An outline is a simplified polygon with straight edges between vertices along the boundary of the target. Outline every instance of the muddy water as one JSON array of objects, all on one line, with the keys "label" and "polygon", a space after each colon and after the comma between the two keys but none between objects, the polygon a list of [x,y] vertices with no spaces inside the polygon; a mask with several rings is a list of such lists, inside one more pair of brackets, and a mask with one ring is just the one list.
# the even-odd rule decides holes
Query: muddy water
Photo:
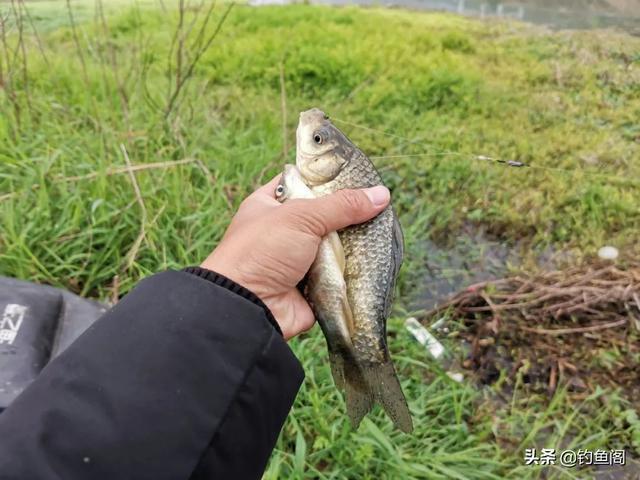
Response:
[{"label": "muddy water", "polygon": [[426,241],[423,246],[427,257],[424,273],[418,284],[423,289],[411,299],[412,309],[430,309],[450,296],[474,283],[498,278],[505,275],[510,268],[514,268],[521,263],[521,253],[517,247],[491,239],[481,230],[475,230],[467,229],[464,235],[459,235],[445,244],[437,244],[431,241]]},{"label": "muddy water", "polygon": [[416,283],[418,287],[408,300],[411,310],[429,310],[442,303],[449,297],[472,284],[479,282],[501,278],[515,271],[536,269],[551,270],[571,263],[575,255],[571,252],[561,252],[548,248],[544,250],[532,251],[524,242],[510,243],[488,235],[482,227],[466,226],[456,236],[444,242],[425,241],[421,247],[426,257],[424,269]]}]

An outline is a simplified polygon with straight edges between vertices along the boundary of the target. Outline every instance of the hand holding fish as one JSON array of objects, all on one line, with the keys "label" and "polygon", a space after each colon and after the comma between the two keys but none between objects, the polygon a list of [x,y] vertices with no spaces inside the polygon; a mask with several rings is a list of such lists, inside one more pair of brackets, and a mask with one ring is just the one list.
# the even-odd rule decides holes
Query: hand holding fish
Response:
[{"label": "hand holding fish", "polygon": [[343,190],[315,199],[298,199],[282,204],[273,197],[280,175],[279,175],[244,200],[218,246],[203,263],[202,267],[215,271],[242,285],[258,296],[271,311],[287,339],[309,329],[314,324],[314,315],[305,299],[296,288],[315,259],[322,238],[330,232],[367,221],[377,215],[386,208],[391,198],[387,187],[379,186],[365,189]]},{"label": "hand holding fish", "polygon": [[[413,421],[390,355],[386,340],[386,322],[391,313],[395,283],[401,266],[404,254],[402,229],[393,207],[389,204],[383,211],[367,222],[349,226],[325,236],[320,244],[316,258],[310,268],[304,292],[323,331],[327,344],[332,374],[337,388],[345,393],[347,411],[353,426],[357,428],[364,416],[372,410],[374,403],[380,403],[399,430],[409,433],[413,430]],[[275,193],[278,200],[285,203],[298,199],[318,198],[348,189],[371,187],[384,184],[381,177],[368,157],[335,126],[324,112],[316,108],[301,112],[296,133],[296,165],[285,165],[281,179]]]},{"label": "hand holding fish", "polygon": [[[269,307],[287,339],[310,328],[317,318],[326,339],[333,378],[337,388],[344,392],[348,414],[355,429],[376,402],[383,407],[397,428],[407,433],[413,431],[413,421],[386,343],[386,322],[391,313],[395,285],[404,255],[402,228],[390,201],[390,194],[370,159],[333,124],[325,113],[316,108],[301,112],[296,135],[296,165],[285,165],[283,174],[256,191],[244,201],[219,245],[202,265],[228,277],[252,291]],[[307,275],[303,294],[296,286]]]}]

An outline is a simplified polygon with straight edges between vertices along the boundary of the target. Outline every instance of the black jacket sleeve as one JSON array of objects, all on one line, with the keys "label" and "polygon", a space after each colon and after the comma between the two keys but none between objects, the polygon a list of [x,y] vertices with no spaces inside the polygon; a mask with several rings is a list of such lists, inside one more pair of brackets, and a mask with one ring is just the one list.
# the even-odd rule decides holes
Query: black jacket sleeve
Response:
[{"label": "black jacket sleeve", "polygon": [[33,382],[0,417],[0,479],[124,480],[129,479],[247,479],[260,477],[304,376],[301,366],[285,342],[268,309],[247,290],[225,278],[202,269],[194,268],[182,272],[170,271],[147,278],[91,327],[63,353],[51,362]]}]

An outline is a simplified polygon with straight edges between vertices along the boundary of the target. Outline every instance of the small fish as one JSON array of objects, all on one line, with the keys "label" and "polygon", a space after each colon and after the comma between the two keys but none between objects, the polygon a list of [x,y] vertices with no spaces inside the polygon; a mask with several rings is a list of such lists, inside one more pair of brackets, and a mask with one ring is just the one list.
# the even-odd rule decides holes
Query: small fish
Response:
[{"label": "small fish", "polygon": [[[356,428],[375,402],[380,403],[398,428],[409,433],[413,428],[411,416],[388,350],[386,340],[386,321],[390,314],[395,283],[403,258],[403,237],[401,228],[393,208],[390,204],[386,209],[373,219],[362,224],[348,227],[338,232],[345,256],[344,279],[354,324],[351,336],[353,358],[345,358],[344,381],[348,414]],[[329,119],[321,110],[315,108],[301,113],[296,134],[297,148],[296,165],[304,181],[316,196],[326,195],[345,188],[361,188],[382,185],[382,180],[369,158],[350,141]]]},{"label": "small fish", "polygon": [[[354,328],[353,316],[347,298],[347,291],[344,279],[345,258],[341,242],[336,232],[331,232],[321,241],[316,258],[311,266],[306,278],[305,294],[323,331],[328,346],[331,368],[335,383],[340,389],[344,388],[344,381],[345,358],[348,362],[353,356],[353,346],[351,339]],[[279,184],[276,189],[275,193],[277,201],[284,202],[291,199],[304,199],[315,198],[314,194],[304,182],[298,170],[295,165],[285,165]]]}]

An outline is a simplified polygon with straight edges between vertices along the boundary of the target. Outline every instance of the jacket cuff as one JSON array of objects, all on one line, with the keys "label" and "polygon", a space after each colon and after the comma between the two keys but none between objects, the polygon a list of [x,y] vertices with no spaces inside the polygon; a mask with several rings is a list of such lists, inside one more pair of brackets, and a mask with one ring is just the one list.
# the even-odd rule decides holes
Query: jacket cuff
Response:
[{"label": "jacket cuff", "polygon": [[263,309],[267,319],[279,334],[282,336],[282,332],[280,327],[270,310],[258,296],[246,288],[223,275],[201,267],[194,266],[183,269],[184,272],[192,274],[204,279],[233,292],[250,301]]}]

